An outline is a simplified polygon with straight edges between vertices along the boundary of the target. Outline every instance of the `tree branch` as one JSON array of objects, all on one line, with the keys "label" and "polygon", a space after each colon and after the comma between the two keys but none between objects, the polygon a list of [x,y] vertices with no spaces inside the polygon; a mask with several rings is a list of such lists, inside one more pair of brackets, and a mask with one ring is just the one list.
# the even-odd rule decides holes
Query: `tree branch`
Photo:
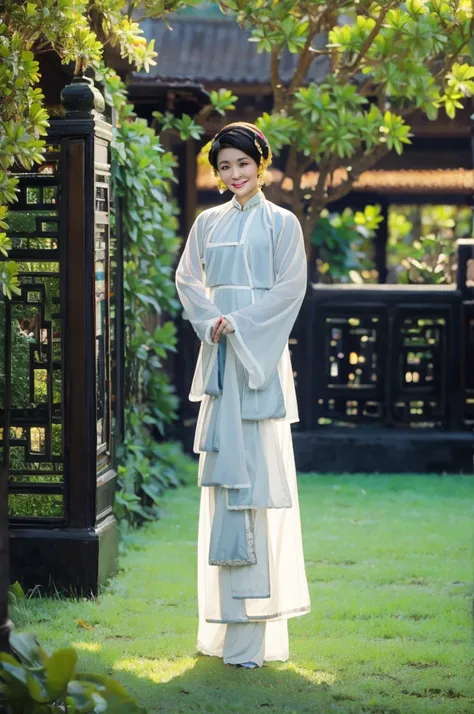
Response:
[{"label": "tree branch", "polygon": [[317,55],[316,51],[312,48],[312,43],[314,38],[321,28],[322,21],[327,10],[325,9],[320,12],[310,24],[307,38],[303,49],[299,58],[295,72],[288,88],[288,94],[293,93],[302,83],[310,67],[312,62]]},{"label": "tree branch", "polygon": [[274,97],[274,112],[280,112],[283,107],[283,96],[279,73],[280,63],[280,56],[281,48],[277,47],[273,47],[271,53],[271,81]]},{"label": "tree branch", "polygon": [[313,199],[314,203],[321,203],[324,205],[326,179],[330,172],[334,170],[334,162],[333,157],[324,157],[320,164],[318,181],[314,193]]},{"label": "tree branch", "polygon": [[273,183],[265,188],[265,194],[267,198],[277,204],[285,204],[290,206],[292,205],[291,192],[286,191],[282,188],[281,184]]},{"label": "tree branch", "polygon": [[338,186],[329,188],[326,195],[326,205],[335,201],[345,196],[351,191],[354,184],[361,174],[371,168],[379,162],[381,158],[391,152],[386,143],[379,145],[372,153],[362,158],[357,166],[356,170],[348,171],[348,178],[340,183]]},{"label": "tree branch", "polygon": [[206,120],[210,117],[214,110],[214,106],[211,104],[207,104],[199,110],[199,112],[195,115],[194,120],[197,124],[203,125]]},{"label": "tree branch", "polygon": [[297,151],[296,147],[293,142],[290,146],[286,168],[283,178],[287,176],[291,178],[295,175],[297,167]]},{"label": "tree branch", "polygon": [[387,3],[386,7],[382,7],[380,13],[372,30],[363,44],[357,56],[350,65],[343,69],[339,75],[339,78],[343,81],[357,72],[362,61],[379,33],[386,16],[393,6],[397,5],[398,3],[394,1]]}]

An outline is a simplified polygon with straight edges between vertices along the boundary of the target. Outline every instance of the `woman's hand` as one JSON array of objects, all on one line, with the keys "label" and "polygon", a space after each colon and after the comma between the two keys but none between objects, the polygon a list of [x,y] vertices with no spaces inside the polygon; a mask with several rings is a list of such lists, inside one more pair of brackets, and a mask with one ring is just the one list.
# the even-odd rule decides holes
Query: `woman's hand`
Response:
[{"label": "woman's hand", "polygon": [[213,327],[212,336],[212,342],[217,343],[221,336],[225,336],[230,334],[235,331],[233,327],[230,322],[223,317],[220,317],[216,322]]}]

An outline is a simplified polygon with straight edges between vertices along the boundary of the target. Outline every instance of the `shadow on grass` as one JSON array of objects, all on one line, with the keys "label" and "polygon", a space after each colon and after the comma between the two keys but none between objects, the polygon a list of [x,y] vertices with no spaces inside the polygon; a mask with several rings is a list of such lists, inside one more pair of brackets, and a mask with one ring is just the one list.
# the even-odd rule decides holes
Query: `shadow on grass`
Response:
[{"label": "shadow on grass", "polygon": [[[93,602],[85,603],[49,599],[33,601],[24,611],[17,610],[15,620],[17,629],[37,633],[41,644],[50,653],[59,646],[73,646],[79,655],[78,671],[99,673],[114,677],[124,684],[139,704],[143,705],[150,714],[157,712],[169,714],[247,714],[256,711],[270,711],[285,714],[315,714],[333,712],[344,714],[361,713],[361,708],[353,708],[357,703],[352,698],[333,691],[332,685],[336,683],[334,673],[322,670],[303,669],[292,663],[271,662],[256,670],[250,671],[224,664],[221,658],[200,655],[177,642],[173,657],[169,652],[160,654],[155,640],[146,654],[146,646],[134,647],[135,637],[95,631],[94,625],[79,619],[75,606],[88,607],[82,616],[92,623],[90,608]],[[61,642],[56,631],[52,632],[54,643],[42,640],[41,625],[53,621],[59,624],[68,623],[71,629],[61,635],[66,641]],[[111,642],[123,642],[118,648],[110,647]]]},{"label": "shadow on grass", "polygon": [[150,712],[164,712],[168,714],[208,713],[219,714],[245,714],[256,711],[271,711],[288,714],[315,714],[336,711],[347,714],[356,710],[349,706],[355,702],[347,702],[348,707],[334,705],[335,700],[330,691],[330,682],[335,678],[327,672],[310,672],[304,673],[296,667],[275,663],[266,664],[262,669],[249,671],[223,664],[222,660],[214,657],[199,656],[188,669],[164,683],[153,682],[145,672],[141,675],[116,668],[116,675]]}]

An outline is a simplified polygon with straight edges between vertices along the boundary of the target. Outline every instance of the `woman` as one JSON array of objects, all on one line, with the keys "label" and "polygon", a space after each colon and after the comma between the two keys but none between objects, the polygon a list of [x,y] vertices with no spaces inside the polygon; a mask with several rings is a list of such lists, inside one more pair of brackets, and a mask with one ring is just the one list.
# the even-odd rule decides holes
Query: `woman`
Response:
[{"label": "woman", "polygon": [[225,663],[252,668],[262,666],[264,660],[287,660],[289,655],[287,619],[310,611],[310,603],[304,565],[298,500],[290,423],[298,420],[296,399],[288,346],[289,335],[304,297],[307,282],[304,244],[300,224],[292,213],[266,200],[261,190],[263,173],[272,158],[268,141],[253,124],[231,123],[216,134],[208,154],[222,193],[226,188],[234,194],[231,201],[201,213],[194,223],[177,270],[176,282],[185,315],[202,341],[189,399],[201,402],[193,449],[200,454],[198,482],[201,490],[198,548],[199,633],[198,651],[223,658]]}]

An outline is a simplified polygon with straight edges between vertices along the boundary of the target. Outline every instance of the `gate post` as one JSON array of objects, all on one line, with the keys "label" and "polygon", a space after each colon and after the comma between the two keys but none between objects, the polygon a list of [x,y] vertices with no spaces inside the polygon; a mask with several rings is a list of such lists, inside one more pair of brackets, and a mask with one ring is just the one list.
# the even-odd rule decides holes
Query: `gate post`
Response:
[{"label": "gate post", "polygon": [[9,576],[8,524],[8,507],[7,480],[8,474],[3,464],[0,468],[0,651],[7,651],[9,634],[11,629],[11,623],[8,617],[8,598]]},{"label": "gate post", "polygon": [[[22,361],[27,389],[21,400],[11,381],[6,380],[5,418],[10,427],[4,434],[4,449],[10,449],[10,539],[12,580],[20,580],[25,588],[39,586],[92,595],[117,569],[118,531],[113,512],[116,478],[114,441],[117,385],[113,383],[121,356],[116,337],[121,316],[116,313],[115,294],[122,284],[117,272],[117,240],[111,226],[110,146],[113,128],[103,119],[104,100],[89,78],[76,77],[60,96],[66,111],[65,118],[50,121],[46,161],[35,173],[19,173],[19,201],[13,208],[11,258],[20,262],[21,296],[12,300],[13,308],[8,329],[15,331],[15,360]],[[17,338],[19,330],[25,343],[23,352]]]},{"label": "gate post", "polygon": [[[465,428],[472,428],[474,424],[474,372],[473,368],[474,362],[474,239],[461,239],[457,241],[457,288],[461,295],[460,313],[460,326],[461,334],[460,345],[461,353],[460,357],[461,371],[460,380],[461,418]],[[474,457],[474,439],[472,445]]]}]

